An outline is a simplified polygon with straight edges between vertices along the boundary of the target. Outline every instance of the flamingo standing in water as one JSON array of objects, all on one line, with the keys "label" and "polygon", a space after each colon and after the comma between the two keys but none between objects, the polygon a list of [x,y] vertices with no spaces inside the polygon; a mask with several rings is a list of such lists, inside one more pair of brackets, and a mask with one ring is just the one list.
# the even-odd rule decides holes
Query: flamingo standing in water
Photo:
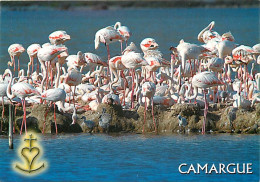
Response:
[{"label": "flamingo standing in water", "polygon": [[[55,110],[55,106],[56,106],[55,102],[60,101],[61,101],[61,109],[65,109],[64,106],[66,95],[66,91],[65,93],[64,89],[58,88],[53,88],[55,89],[50,89],[45,91],[41,94],[41,98],[48,101],[51,101],[50,108],[53,102],[54,108],[54,118],[56,131],[56,135],[58,132],[56,118]],[[47,114],[48,114],[48,109],[45,114],[45,120],[44,122],[43,129],[42,133],[44,133],[45,126]]]},{"label": "flamingo standing in water", "polygon": [[40,95],[40,93],[31,85],[27,83],[21,82],[15,83],[12,87],[11,85],[13,81],[13,77],[12,73],[10,69],[8,69],[4,76],[8,74],[11,76],[11,80],[8,85],[7,90],[7,94],[8,98],[12,100],[13,99],[16,97],[20,98],[22,99],[22,103],[24,114],[24,115],[21,127],[20,134],[22,134],[23,124],[24,122],[25,124],[25,130],[27,134],[26,119],[26,108],[25,97],[36,95]]},{"label": "flamingo standing in water", "polygon": [[[37,58],[37,55],[38,51],[41,47],[40,44],[31,44],[27,49],[27,53],[29,56],[30,60],[30,64],[32,67],[32,72],[30,73],[33,73],[34,69],[34,58],[38,59]],[[39,64],[37,60],[36,59],[37,63],[37,74],[39,74]]]},{"label": "flamingo standing in water", "polygon": [[105,44],[105,45],[107,49],[108,61],[110,60],[110,56],[109,45],[111,43],[116,42],[120,40],[123,41],[124,39],[124,37],[120,35],[120,33],[113,27],[109,26],[104,28],[103,28],[97,31],[95,35],[95,49],[98,49],[100,42]]},{"label": "flamingo standing in water", "polygon": [[152,109],[152,114],[153,120],[155,131],[156,133],[157,131],[157,129],[154,117],[154,111],[153,106],[154,108],[153,98],[155,94],[156,89],[156,85],[152,82],[145,82],[142,86],[142,91],[141,95],[145,97],[145,101],[144,118],[144,123],[142,132],[144,133],[144,127],[146,119],[146,115],[147,105],[146,98],[150,99],[149,100],[149,106],[151,103]]},{"label": "flamingo standing in water", "polygon": [[[114,24],[114,29],[116,29],[119,33],[124,39],[124,40],[126,43],[126,48],[127,46],[127,42],[130,37],[132,34],[128,27],[127,26],[123,26],[122,27],[121,22],[116,22],[115,26]],[[123,45],[122,47],[123,40],[120,40],[121,46],[121,52],[123,52]]]},{"label": "flamingo standing in water", "polygon": [[190,88],[189,89],[187,93],[186,91],[186,97],[189,99],[196,99],[196,98],[198,94],[198,88],[200,88],[204,89],[204,97],[205,105],[204,114],[204,118],[202,130],[202,134],[205,134],[205,125],[208,108],[207,100],[206,95],[206,88],[208,88],[224,84],[221,80],[218,79],[214,72],[210,72],[206,71],[196,74],[192,79],[192,85],[194,88],[194,95],[190,97],[188,95]]},{"label": "flamingo standing in water", "polygon": [[15,56],[17,56],[18,60],[18,73],[20,70],[20,63],[19,58],[21,54],[25,51],[24,47],[20,44],[13,44],[9,46],[8,51],[9,54],[11,59],[11,62],[14,67],[14,72],[16,71],[15,64]]}]

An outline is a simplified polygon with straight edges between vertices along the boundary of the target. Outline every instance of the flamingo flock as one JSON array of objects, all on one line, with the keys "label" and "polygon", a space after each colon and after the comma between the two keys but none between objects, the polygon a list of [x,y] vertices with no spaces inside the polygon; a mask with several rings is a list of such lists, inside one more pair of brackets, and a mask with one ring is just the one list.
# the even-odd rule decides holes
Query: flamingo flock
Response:
[{"label": "flamingo flock", "polygon": [[[232,103],[234,108],[245,109],[252,107],[256,103],[260,101],[260,75],[259,71],[260,59],[260,43],[253,46],[237,44],[231,32],[227,32],[222,35],[213,30],[216,22],[212,22],[198,34],[198,43],[190,43],[181,39],[178,46],[169,48],[171,56],[169,61],[159,50],[159,45],[154,38],[144,38],[140,44],[141,51],[133,42],[127,43],[133,34],[127,26],[122,26],[120,22],[116,22],[114,26],[108,26],[97,31],[95,35],[94,43],[95,49],[99,48],[100,43],[104,43],[107,50],[107,60],[103,60],[94,53],[78,51],[77,55],[70,55],[65,45],[72,37],[62,30],[53,32],[49,36],[49,42],[42,45],[34,43],[27,48],[29,59],[27,71],[21,70],[19,57],[26,50],[22,45],[16,43],[9,46],[8,50],[11,60],[0,80],[0,92],[3,106],[5,96],[13,103],[20,103],[23,107],[24,115],[20,131],[21,135],[24,127],[27,133],[26,116],[26,106],[32,104],[46,104],[50,102],[50,110],[52,103],[54,107],[54,117],[56,130],[58,134],[55,111],[56,106],[60,112],[71,112],[74,125],[77,121],[77,110],[81,108],[96,111],[100,103],[120,105],[125,109],[133,110],[139,107],[144,107],[143,133],[145,132],[146,118],[146,111],[151,109],[152,113],[154,131],[157,132],[157,125],[154,116],[154,105],[160,105],[168,108],[177,103],[194,103],[204,107],[204,118],[201,133],[206,134],[207,113],[209,103],[227,102]],[[111,117],[104,109],[99,121],[100,127],[108,129]],[[118,42],[122,45],[119,55],[112,57],[108,46]],[[179,127],[188,125],[186,119],[178,115]],[[18,57],[16,67],[15,58]],[[42,132],[44,133],[45,121]],[[2,118],[4,114],[3,109]]]}]

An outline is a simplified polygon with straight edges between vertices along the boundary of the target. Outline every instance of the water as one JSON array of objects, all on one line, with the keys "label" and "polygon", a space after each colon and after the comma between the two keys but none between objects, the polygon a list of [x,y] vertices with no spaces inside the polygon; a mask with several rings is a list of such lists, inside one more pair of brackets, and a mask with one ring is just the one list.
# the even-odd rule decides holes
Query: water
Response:
[{"label": "water", "polygon": [[[79,135],[47,135],[42,138],[41,143],[44,148],[44,158],[48,161],[49,165],[48,170],[38,176],[30,178],[24,177],[12,171],[10,164],[18,158],[15,150],[8,150],[8,138],[0,138],[0,152],[1,156],[0,163],[0,179],[5,182],[10,181],[196,181],[259,181],[259,135],[230,135],[226,134],[218,135],[176,135],[166,136],[144,135],[122,135],[116,136],[79,134]],[[207,163],[217,165],[220,163],[252,163],[253,174],[214,174],[197,174],[183,175],[178,172],[178,168],[181,163],[194,164],[199,163],[203,165]],[[20,142],[20,136],[16,135],[14,143],[15,148]]]},{"label": "water", "polygon": [[[259,43],[259,8],[228,8],[224,9],[220,8],[191,8],[169,9],[118,9],[94,11],[95,10],[72,10],[68,11],[40,9],[41,10],[19,11],[12,11],[2,8],[1,12],[0,65],[0,73],[7,67],[7,61],[10,60],[7,50],[10,44],[16,43],[20,43],[26,48],[33,43],[38,43],[42,44],[48,42],[48,35],[55,30],[64,30],[71,35],[71,40],[66,43],[70,54],[75,54],[80,50],[83,52],[92,52],[97,54],[106,60],[106,50],[105,46],[101,46],[98,50],[94,50],[94,38],[96,31],[106,26],[115,24],[119,20],[123,25],[127,25],[131,30],[133,34],[129,41],[134,41],[138,46],[142,40],[147,37],[152,37],[160,44],[160,50],[164,53],[164,57],[169,60],[170,56],[169,46],[178,45],[179,41],[183,39],[188,42],[194,43],[198,43],[197,34],[213,20],[216,22],[215,30],[221,34],[231,31],[235,38],[236,43],[252,46]],[[115,43],[110,46],[112,57],[120,53],[120,43]],[[29,59],[27,53],[23,53],[21,57],[21,63],[23,68],[27,68],[27,64]]]}]

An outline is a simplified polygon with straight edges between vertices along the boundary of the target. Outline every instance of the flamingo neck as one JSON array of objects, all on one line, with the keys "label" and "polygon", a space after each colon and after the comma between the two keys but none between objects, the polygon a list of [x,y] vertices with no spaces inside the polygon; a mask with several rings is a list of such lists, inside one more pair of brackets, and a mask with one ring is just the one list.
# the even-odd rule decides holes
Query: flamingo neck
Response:
[{"label": "flamingo neck", "polygon": [[7,88],[7,94],[8,98],[12,99],[16,96],[12,93],[11,92],[11,85],[13,82],[13,75],[11,71],[9,69],[9,72],[7,73],[9,73],[11,78]]},{"label": "flamingo neck", "polygon": [[186,98],[190,100],[195,99],[196,99],[196,98],[198,94],[198,87],[195,87],[194,85],[194,92],[193,96],[189,97],[188,94],[190,92],[191,88],[191,86],[188,86],[188,91],[186,93]]},{"label": "flamingo neck", "polygon": [[41,84],[41,92],[43,92],[43,87],[45,80],[46,82],[47,76],[47,72],[44,62],[40,59],[39,58],[40,65],[41,63],[41,67],[43,70],[43,76],[44,74]]}]

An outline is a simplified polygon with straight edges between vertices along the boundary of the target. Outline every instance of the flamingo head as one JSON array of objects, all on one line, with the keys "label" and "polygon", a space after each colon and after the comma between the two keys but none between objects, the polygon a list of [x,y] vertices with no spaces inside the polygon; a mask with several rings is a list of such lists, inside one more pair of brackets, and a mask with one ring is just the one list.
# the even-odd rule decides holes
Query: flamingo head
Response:
[{"label": "flamingo head", "polygon": [[235,40],[232,34],[230,33],[232,32],[226,32],[228,33],[224,33],[221,37],[223,42],[223,40],[226,40],[231,41],[235,41]]},{"label": "flamingo head", "polygon": [[3,75],[3,78],[4,80],[7,75],[11,76],[12,74],[11,70],[10,69],[6,69]]},{"label": "flamingo head", "polygon": [[142,50],[142,51],[153,50],[157,49],[159,46],[153,38],[145,38],[140,44],[140,46]]}]

